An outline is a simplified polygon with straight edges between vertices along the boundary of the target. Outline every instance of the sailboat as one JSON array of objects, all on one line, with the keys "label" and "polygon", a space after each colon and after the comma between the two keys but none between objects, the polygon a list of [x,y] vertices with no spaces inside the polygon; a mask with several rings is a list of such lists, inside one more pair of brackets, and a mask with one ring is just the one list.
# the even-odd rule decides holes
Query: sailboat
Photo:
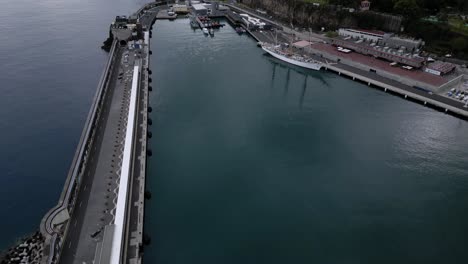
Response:
[{"label": "sailboat", "polygon": [[[280,45],[274,44],[264,43],[259,43],[262,49],[269,54],[274,57],[278,59],[297,66],[318,71],[323,67],[323,63],[315,60],[307,56],[293,53],[290,49],[285,49]],[[275,42],[277,42],[277,35],[275,38]]]}]

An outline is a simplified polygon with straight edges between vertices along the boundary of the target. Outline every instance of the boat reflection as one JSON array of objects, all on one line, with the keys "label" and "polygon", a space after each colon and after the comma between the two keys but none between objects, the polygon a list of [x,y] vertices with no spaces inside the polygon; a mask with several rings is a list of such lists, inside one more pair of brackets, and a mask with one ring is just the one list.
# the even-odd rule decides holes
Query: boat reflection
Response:
[{"label": "boat reflection", "polygon": [[[268,54],[264,54],[265,58],[267,58],[273,65],[278,66],[282,68],[292,70],[297,73],[303,75],[307,75],[313,78],[318,80],[328,88],[330,86],[329,84],[323,76],[323,72],[319,72],[311,70],[305,69],[304,68],[288,64],[280,60],[270,56]],[[272,80],[274,78],[273,74]],[[274,69],[276,70],[276,66]]]}]

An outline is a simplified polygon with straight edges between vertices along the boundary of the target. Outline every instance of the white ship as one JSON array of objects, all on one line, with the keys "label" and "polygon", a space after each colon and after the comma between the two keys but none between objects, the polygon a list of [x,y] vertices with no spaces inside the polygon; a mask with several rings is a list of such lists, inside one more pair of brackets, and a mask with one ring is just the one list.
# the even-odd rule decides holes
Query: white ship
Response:
[{"label": "white ship", "polygon": [[276,58],[294,65],[309,69],[315,70],[319,70],[323,67],[323,63],[312,59],[307,57],[296,54],[291,54],[284,50],[279,46],[275,46],[270,44],[264,43],[260,43],[263,50],[271,55]]}]

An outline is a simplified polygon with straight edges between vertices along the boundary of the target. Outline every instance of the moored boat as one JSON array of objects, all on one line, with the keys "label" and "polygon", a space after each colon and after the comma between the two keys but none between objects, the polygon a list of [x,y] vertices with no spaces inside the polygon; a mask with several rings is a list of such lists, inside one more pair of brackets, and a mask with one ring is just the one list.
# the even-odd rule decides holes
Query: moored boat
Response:
[{"label": "moored boat", "polygon": [[238,34],[242,34],[246,32],[245,29],[244,29],[241,27],[236,27],[235,30]]},{"label": "moored boat", "polygon": [[301,55],[289,52],[288,50],[284,50],[279,44],[277,46],[265,43],[259,43],[262,49],[269,54],[274,57],[278,59],[289,63],[298,66],[309,69],[315,70],[319,70],[323,67],[323,63],[315,60],[306,56]]}]

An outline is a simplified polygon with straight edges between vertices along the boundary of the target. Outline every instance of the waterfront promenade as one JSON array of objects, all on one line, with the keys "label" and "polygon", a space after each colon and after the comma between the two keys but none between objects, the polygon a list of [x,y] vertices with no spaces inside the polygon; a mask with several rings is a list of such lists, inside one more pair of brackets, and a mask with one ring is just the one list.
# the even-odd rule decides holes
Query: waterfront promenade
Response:
[{"label": "waterfront promenade", "polygon": [[154,22],[159,6],[164,6],[166,2],[155,2],[144,6],[132,16],[138,18],[142,28],[142,39],[127,42],[125,30],[112,30],[116,39],[113,40],[109,60],[101,78],[90,114],[87,122],[59,204],[47,214],[41,224],[41,232],[45,238],[45,249],[42,263],[141,263],[142,257],[145,178],[146,174],[147,114],[150,108],[148,104],[148,94],[151,80],[149,66],[151,27]]}]

